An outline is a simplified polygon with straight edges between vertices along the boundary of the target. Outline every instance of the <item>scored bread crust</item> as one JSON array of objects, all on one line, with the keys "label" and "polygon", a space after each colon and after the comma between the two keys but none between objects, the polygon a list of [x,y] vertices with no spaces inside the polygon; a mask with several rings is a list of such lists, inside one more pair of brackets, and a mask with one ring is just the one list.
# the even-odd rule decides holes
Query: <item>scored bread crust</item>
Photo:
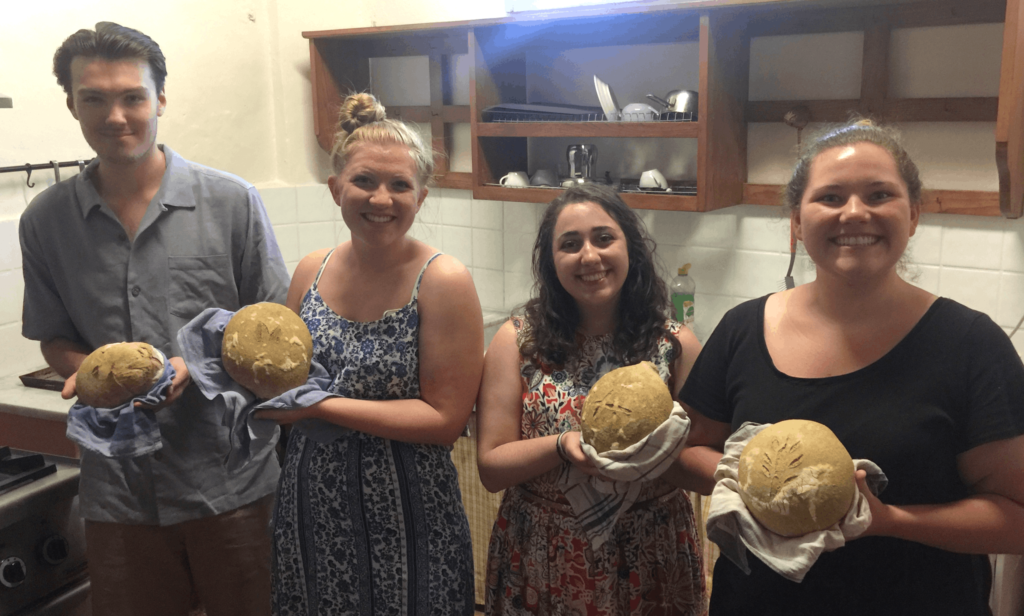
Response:
[{"label": "scored bread crust", "polygon": [[304,321],[294,312],[283,305],[265,302],[248,306],[238,311],[231,319],[225,329],[222,346],[222,360],[226,371],[233,379],[261,399],[271,399],[307,382],[312,356],[312,338]]},{"label": "scored bread crust", "polygon": [[159,350],[144,342],[120,342],[101,346],[86,357],[80,366],[76,378],[76,391],[80,402],[95,408],[115,408],[126,403],[135,397],[148,393],[163,375],[165,359]]},{"label": "scored bread crust", "polygon": [[795,537],[829,528],[844,518],[853,502],[857,490],[854,475],[854,466],[851,456],[833,432],[821,423],[805,420],[786,420],[769,426],[753,437],[742,451],[738,465],[739,494],[753,516],[763,525],[774,533],[787,537]]},{"label": "scored bread crust", "polygon": [[641,363],[612,370],[600,378],[589,391],[581,413],[581,428],[583,440],[590,445],[599,453],[625,449],[643,439],[670,417],[673,407],[672,395],[654,365],[649,362]]}]

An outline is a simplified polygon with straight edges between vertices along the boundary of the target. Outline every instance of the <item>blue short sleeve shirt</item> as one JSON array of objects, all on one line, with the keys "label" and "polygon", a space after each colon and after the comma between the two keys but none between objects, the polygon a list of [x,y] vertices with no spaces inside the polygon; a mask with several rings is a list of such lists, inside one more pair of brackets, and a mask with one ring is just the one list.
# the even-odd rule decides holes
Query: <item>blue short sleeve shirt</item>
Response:
[{"label": "blue short sleeve shirt", "polygon": [[[285,302],[289,277],[257,189],[241,178],[185,160],[166,146],[161,146],[167,165],[160,188],[147,209],[135,237],[131,239],[90,181],[98,163],[95,159],[83,172],[38,194],[21,217],[20,230],[25,286],[22,335],[33,340],[69,339],[91,349],[117,341],[146,341],[170,357],[181,355],[175,338],[178,330],[206,307],[233,310],[259,301]],[[274,491],[279,470],[273,451],[231,475],[222,464],[228,448],[228,430],[219,424],[224,410],[204,397],[191,385],[177,403],[156,413],[161,428],[162,448],[153,454],[127,459],[111,459],[83,450],[80,495],[82,516],[95,521],[167,525],[229,511]]]}]

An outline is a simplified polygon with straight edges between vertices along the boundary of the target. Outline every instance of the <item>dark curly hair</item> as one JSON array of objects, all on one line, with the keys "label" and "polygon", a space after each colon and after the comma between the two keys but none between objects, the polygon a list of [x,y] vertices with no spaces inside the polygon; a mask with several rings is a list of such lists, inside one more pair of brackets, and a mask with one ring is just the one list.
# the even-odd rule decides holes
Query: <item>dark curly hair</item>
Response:
[{"label": "dark curly hair", "polygon": [[142,32],[111,22],[98,22],[94,30],[83,29],[79,30],[67,38],[54,54],[53,71],[59,84],[68,96],[72,96],[72,83],[71,64],[75,57],[101,58],[107,60],[117,60],[136,59],[145,60],[149,63],[156,88],[157,94],[163,93],[167,72],[165,58],[158,44]]},{"label": "dark curly hair", "polygon": [[568,189],[548,205],[543,217],[533,251],[534,295],[525,305],[524,312],[529,326],[520,346],[521,355],[537,365],[564,366],[578,349],[577,329],[580,323],[580,314],[575,300],[563,287],[557,277],[553,252],[554,229],[560,213],[569,204],[589,202],[596,203],[617,222],[624,234],[628,252],[629,268],[620,293],[617,324],[612,344],[615,357],[626,366],[650,359],[656,353],[660,341],[667,337],[673,348],[673,358],[681,355],[681,346],[666,326],[671,304],[665,283],[658,275],[654,256],[655,244],[639,217],[626,205],[615,191],[601,184],[581,184]]}]

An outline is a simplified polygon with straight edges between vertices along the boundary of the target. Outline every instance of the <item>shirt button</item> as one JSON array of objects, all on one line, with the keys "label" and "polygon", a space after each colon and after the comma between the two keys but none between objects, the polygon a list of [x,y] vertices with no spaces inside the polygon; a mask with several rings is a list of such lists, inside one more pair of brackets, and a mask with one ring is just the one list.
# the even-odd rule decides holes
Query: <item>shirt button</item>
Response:
[{"label": "shirt button", "polygon": [[141,292],[141,288],[139,286],[135,286],[131,289],[131,293],[133,297],[137,297],[139,296]]}]

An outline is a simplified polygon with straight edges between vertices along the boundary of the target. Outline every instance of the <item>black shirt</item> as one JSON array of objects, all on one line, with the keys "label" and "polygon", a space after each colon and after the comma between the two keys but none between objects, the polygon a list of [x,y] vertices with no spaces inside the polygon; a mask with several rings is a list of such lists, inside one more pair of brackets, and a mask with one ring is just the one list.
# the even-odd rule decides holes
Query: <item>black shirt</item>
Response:
[{"label": "black shirt", "polygon": [[[917,324],[890,352],[869,366],[848,374],[824,378],[796,378],[781,373],[772,363],[763,335],[765,297],[741,304],[726,314],[699,356],[683,388],[680,399],[712,420],[730,423],[734,431],[744,422],[772,423],[791,418],[810,419],[830,427],[854,458],[870,459],[882,468],[890,483],[879,499],[894,505],[948,503],[971,494],[957,472],[956,456],[976,446],[1024,434],[1024,366],[1005,333],[986,315],[944,298],[937,299]],[[749,578],[726,558],[719,559],[714,571],[711,616],[765,614],[986,614],[991,577],[987,556],[957,554],[900,539],[873,537],[854,540],[837,551],[823,554],[801,584],[784,579],[755,558],[749,558],[752,570]]]}]

